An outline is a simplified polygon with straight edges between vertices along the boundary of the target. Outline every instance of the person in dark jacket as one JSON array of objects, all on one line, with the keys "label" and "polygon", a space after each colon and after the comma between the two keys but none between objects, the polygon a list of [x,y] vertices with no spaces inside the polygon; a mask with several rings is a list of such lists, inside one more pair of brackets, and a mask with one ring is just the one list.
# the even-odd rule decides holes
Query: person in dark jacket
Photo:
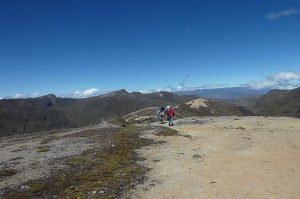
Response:
[{"label": "person in dark jacket", "polygon": [[173,107],[170,106],[167,111],[167,115],[169,123],[169,126],[173,126],[174,125],[173,120],[174,120],[175,112],[173,108]]},{"label": "person in dark jacket", "polygon": [[159,119],[161,124],[165,123],[163,122],[165,115],[165,108],[163,107],[161,107],[159,111],[158,109],[157,115]]}]

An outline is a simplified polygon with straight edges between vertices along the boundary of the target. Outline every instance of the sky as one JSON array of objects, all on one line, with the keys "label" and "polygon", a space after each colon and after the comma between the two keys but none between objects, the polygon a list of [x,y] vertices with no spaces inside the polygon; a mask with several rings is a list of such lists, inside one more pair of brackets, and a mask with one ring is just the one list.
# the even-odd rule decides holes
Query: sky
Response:
[{"label": "sky", "polygon": [[300,0],[253,0],[249,1],[199,0],[60,0],[0,0],[0,98],[38,96],[51,93],[61,96],[85,97],[124,88],[130,91],[139,91],[146,92],[164,90],[182,90],[200,88],[247,86],[255,89],[266,88],[284,88],[289,89],[300,86]]}]

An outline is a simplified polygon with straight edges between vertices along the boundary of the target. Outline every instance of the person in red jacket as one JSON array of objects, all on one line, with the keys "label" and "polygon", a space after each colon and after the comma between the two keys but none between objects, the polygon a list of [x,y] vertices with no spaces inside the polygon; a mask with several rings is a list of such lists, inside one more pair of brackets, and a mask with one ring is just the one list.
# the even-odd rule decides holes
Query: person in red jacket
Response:
[{"label": "person in red jacket", "polygon": [[173,107],[170,106],[167,111],[167,115],[169,123],[169,126],[173,126],[174,125],[173,122],[175,114]]}]

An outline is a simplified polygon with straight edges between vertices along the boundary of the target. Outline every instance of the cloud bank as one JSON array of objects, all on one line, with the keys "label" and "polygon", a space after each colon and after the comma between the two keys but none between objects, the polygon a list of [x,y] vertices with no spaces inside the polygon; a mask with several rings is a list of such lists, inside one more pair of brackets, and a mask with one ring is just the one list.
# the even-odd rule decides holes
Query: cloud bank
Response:
[{"label": "cloud bank", "polygon": [[282,12],[276,12],[270,13],[266,15],[266,18],[270,20],[275,20],[280,18],[289,16],[298,14],[298,10],[297,10],[293,8],[290,9],[281,11]]},{"label": "cloud bank", "polygon": [[[300,72],[290,71],[282,71],[284,72],[279,72],[265,77],[262,81],[253,81],[246,83],[241,84],[238,86],[244,87],[248,87],[252,89],[292,89],[300,87]],[[169,85],[163,88],[144,90],[146,89],[134,90],[130,90],[143,93],[149,93],[165,91],[170,92],[182,91],[202,89],[210,89],[230,87],[229,85],[225,84],[213,84],[198,86],[187,86],[185,85],[190,75],[186,75],[182,81],[178,82],[177,86]],[[91,88],[82,91],[78,90],[72,93],[66,94],[60,94],[57,96],[64,98],[86,98],[104,94],[107,93],[96,88]],[[0,101],[1,99],[26,98],[32,98],[42,96],[38,93],[30,94],[17,93],[12,97],[0,97]]]},{"label": "cloud bank", "polygon": [[64,95],[62,97],[80,98],[85,98],[95,96],[102,94],[103,94],[103,92],[96,88],[92,88],[82,91],[80,91],[78,90],[70,94]]},{"label": "cloud bank", "polygon": [[16,93],[18,94],[15,94],[14,98],[24,98],[25,96],[25,95],[21,93]]},{"label": "cloud bank", "polygon": [[[83,91],[78,90],[72,93],[64,94],[60,94],[56,95],[59,97],[66,98],[85,98],[99,95],[104,94],[104,92],[99,90],[100,89],[95,88],[91,88]],[[35,92],[37,93],[30,94],[16,93],[12,98],[11,96],[5,97],[1,97],[0,95],[0,100],[3,99],[10,99],[27,98],[34,98],[42,96],[42,94]]]},{"label": "cloud bank", "polygon": [[267,89],[265,88],[272,89],[292,89],[300,86],[300,73],[296,72],[286,71],[288,72],[280,72],[266,77],[264,80],[260,81],[252,81],[248,83],[243,84],[240,86],[244,86],[249,87],[253,89]]}]

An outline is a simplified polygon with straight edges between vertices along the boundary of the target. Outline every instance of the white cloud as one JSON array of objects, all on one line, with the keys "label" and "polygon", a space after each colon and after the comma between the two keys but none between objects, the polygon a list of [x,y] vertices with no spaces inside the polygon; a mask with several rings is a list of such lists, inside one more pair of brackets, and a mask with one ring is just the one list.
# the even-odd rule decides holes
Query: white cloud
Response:
[{"label": "white cloud", "polygon": [[269,81],[251,81],[251,82],[243,84],[240,86],[250,87],[252,89],[262,89],[271,88],[275,86],[276,84],[275,82]]},{"label": "white cloud", "polygon": [[9,97],[5,97],[5,99],[9,99],[16,98],[14,99],[19,98],[34,98],[39,97],[42,95],[37,92],[36,93],[30,94],[16,93],[14,97],[10,97],[9,95]]},{"label": "white cloud", "polygon": [[145,94],[152,93],[155,91],[149,90],[138,90],[138,92]]},{"label": "white cloud", "polygon": [[278,19],[284,17],[298,14],[298,10],[297,10],[293,8],[290,9],[281,11],[282,12],[275,12],[267,14],[266,17],[267,19],[272,20]]},{"label": "white cloud", "polygon": [[299,73],[291,72],[279,72],[279,73],[272,75],[268,77],[269,80],[277,82],[281,82],[293,80],[300,80],[300,75]]},{"label": "white cloud", "polygon": [[82,94],[84,96],[91,96],[97,94],[99,90],[95,88],[93,88],[85,90]]},{"label": "white cloud", "polygon": [[75,92],[71,94],[64,95],[61,97],[65,97],[80,98],[85,98],[94,96],[102,94],[104,92],[99,91],[99,89],[95,88],[91,88],[83,91],[75,91]]},{"label": "white cloud", "polygon": [[32,95],[33,99],[34,98],[42,96],[37,92]]},{"label": "white cloud", "polygon": [[0,96],[0,100],[4,99],[5,98]]},{"label": "white cloud", "polygon": [[16,93],[14,98],[24,98],[25,96],[25,95],[21,93],[17,93],[17,95]]},{"label": "white cloud", "polygon": [[179,90],[181,90],[185,88],[182,86],[177,86],[176,89]]},{"label": "white cloud", "polygon": [[249,87],[253,89],[278,89],[292,89],[298,87],[300,84],[300,73],[294,72],[288,71],[290,72],[280,72],[266,77],[264,80],[260,81],[252,81],[248,83],[244,84],[240,85]]},{"label": "white cloud", "polygon": [[[96,88],[91,88],[83,91],[76,91],[72,93],[66,94],[59,94],[58,96],[63,98],[67,97],[68,98],[86,98],[88,97],[95,96],[105,93]],[[40,93],[36,92],[32,94],[28,94],[18,93],[14,95],[16,96],[12,97],[5,97],[1,99],[24,98],[34,98],[42,96]]]}]

